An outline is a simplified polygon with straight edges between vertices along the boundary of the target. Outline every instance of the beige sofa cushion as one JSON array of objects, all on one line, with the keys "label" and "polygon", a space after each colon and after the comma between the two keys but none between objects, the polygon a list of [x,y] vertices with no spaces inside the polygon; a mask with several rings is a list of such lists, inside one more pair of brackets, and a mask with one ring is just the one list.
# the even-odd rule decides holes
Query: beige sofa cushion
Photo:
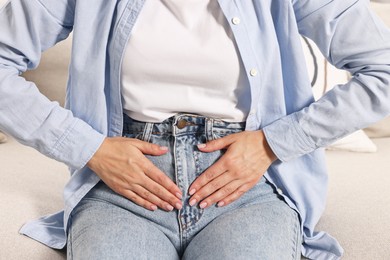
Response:
[{"label": "beige sofa cushion", "polygon": [[37,69],[25,72],[23,75],[27,80],[32,81],[36,84],[40,91],[52,101],[57,101],[63,106],[65,100],[67,77],[68,79],[68,69],[70,61],[71,45],[72,40],[71,36],[67,39],[59,43],[42,54],[41,61]]},{"label": "beige sofa cushion", "polygon": [[386,118],[371,126],[365,129],[364,130],[369,137],[372,138],[390,137],[390,117],[386,117]]}]

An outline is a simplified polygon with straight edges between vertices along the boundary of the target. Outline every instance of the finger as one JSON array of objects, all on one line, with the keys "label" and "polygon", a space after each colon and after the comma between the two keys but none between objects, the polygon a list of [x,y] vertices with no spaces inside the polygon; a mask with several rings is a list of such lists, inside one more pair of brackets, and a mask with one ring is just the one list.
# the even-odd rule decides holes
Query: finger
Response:
[{"label": "finger", "polygon": [[204,186],[208,183],[222,174],[227,170],[224,166],[224,156],[212,165],[204,172],[197,178],[195,180],[190,186],[189,189],[189,195],[193,195],[194,194]]},{"label": "finger", "polygon": [[203,152],[211,152],[227,148],[230,144],[232,144],[236,139],[236,135],[238,134],[232,134],[227,136],[202,144],[200,144],[197,146],[199,150],[200,150]]},{"label": "finger", "polygon": [[157,210],[157,206],[149,201],[146,200],[141,197],[134,192],[130,190],[127,189],[123,191],[120,194],[138,205],[145,208],[146,209],[153,211]]},{"label": "finger", "polygon": [[241,185],[242,185],[242,181],[234,180],[232,181],[229,177],[227,172],[218,178],[210,182],[202,188],[191,197],[189,202],[190,206],[194,206],[198,202],[202,202],[199,204],[201,208],[205,208],[217,202],[233,192]]},{"label": "finger", "polygon": [[148,160],[145,157],[146,161],[143,170],[146,176],[148,177],[163,187],[177,198],[180,199],[182,198],[182,192],[178,186],[165,174],[152,163]]},{"label": "finger", "polygon": [[[169,211],[173,210],[173,205],[178,209],[182,208],[181,201],[163,187],[148,177],[144,172],[142,168],[138,165],[133,165],[132,174],[127,175],[127,174],[118,176],[108,181],[107,185],[111,187],[115,191],[123,195],[125,190],[130,190],[134,192],[145,200],[166,210]],[[128,198],[132,200],[134,198]],[[169,198],[169,201],[166,199]]]},{"label": "finger", "polygon": [[157,205],[158,207],[167,211],[171,211],[175,208],[167,202],[163,200],[148,190],[143,187],[139,185],[135,185],[133,188],[133,192],[134,192],[145,200],[153,204],[153,205]]},{"label": "finger", "polygon": [[[182,208],[182,202],[175,196],[163,187],[157,183],[150,179],[148,179],[143,185],[143,187],[156,196],[160,199],[168,203],[171,207],[166,206],[162,207],[169,210],[169,211],[175,208],[179,210]],[[172,209],[169,208],[173,207],[172,208]]]},{"label": "finger", "polygon": [[136,139],[131,139],[132,145],[133,145],[139,149],[143,154],[153,155],[157,155],[156,156],[165,154],[168,150],[169,149],[165,146],[161,146],[140,140]]},{"label": "finger", "polygon": [[240,198],[240,197],[254,186],[254,184],[249,183],[245,183],[236,189],[236,190],[226,197],[218,202],[217,205],[220,207],[226,206],[230,204]]}]

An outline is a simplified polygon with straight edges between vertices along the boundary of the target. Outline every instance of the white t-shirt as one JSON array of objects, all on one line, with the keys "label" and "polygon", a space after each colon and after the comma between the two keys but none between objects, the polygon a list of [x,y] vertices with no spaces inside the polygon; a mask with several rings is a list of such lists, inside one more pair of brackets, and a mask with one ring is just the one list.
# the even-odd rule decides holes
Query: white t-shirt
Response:
[{"label": "white t-shirt", "polygon": [[121,79],[123,106],[124,112],[134,119],[147,122],[160,122],[180,112],[194,113],[231,122],[240,122],[245,121],[249,110],[250,102],[250,92],[245,71],[235,43],[231,29],[216,0],[147,0],[134,27],[124,56]]}]

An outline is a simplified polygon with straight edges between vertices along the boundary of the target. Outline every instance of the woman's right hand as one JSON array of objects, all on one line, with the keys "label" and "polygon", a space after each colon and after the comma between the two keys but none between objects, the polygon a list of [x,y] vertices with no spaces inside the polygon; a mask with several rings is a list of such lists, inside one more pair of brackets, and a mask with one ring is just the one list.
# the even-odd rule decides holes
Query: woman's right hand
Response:
[{"label": "woman's right hand", "polygon": [[103,182],[116,192],[137,204],[149,210],[155,211],[158,207],[167,211],[172,211],[174,208],[181,209],[182,205],[181,199],[182,193],[175,183],[165,174],[156,167],[144,154],[159,156],[167,153],[167,148],[146,142],[137,139],[121,137],[107,137],[87,165],[92,170],[100,177]]}]

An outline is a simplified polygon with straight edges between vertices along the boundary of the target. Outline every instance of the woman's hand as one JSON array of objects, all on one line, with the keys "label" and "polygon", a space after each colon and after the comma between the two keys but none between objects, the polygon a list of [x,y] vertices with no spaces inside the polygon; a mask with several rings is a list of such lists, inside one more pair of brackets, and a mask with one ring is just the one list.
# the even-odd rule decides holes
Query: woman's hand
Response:
[{"label": "woman's hand", "polygon": [[181,199],[182,193],[175,183],[155,166],[151,161],[146,158],[144,154],[160,156],[167,152],[167,148],[136,139],[120,137],[105,138],[101,146],[88,163],[87,166],[95,172],[112,190],[145,208],[154,211],[158,207],[170,212],[174,208],[181,209],[182,205]]},{"label": "woman's hand", "polygon": [[229,204],[236,200],[255,185],[261,178],[273,161],[277,159],[268,144],[262,131],[244,131],[239,133],[229,135],[225,137],[204,144],[198,145],[199,150],[203,152],[211,152],[223,149],[227,149],[226,153],[215,163],[211,166],[196,179],[189,188],[190,197],[190,205],[194,206],[197,202],[201,208],[206,208],[216,203],[221,207]]}]

